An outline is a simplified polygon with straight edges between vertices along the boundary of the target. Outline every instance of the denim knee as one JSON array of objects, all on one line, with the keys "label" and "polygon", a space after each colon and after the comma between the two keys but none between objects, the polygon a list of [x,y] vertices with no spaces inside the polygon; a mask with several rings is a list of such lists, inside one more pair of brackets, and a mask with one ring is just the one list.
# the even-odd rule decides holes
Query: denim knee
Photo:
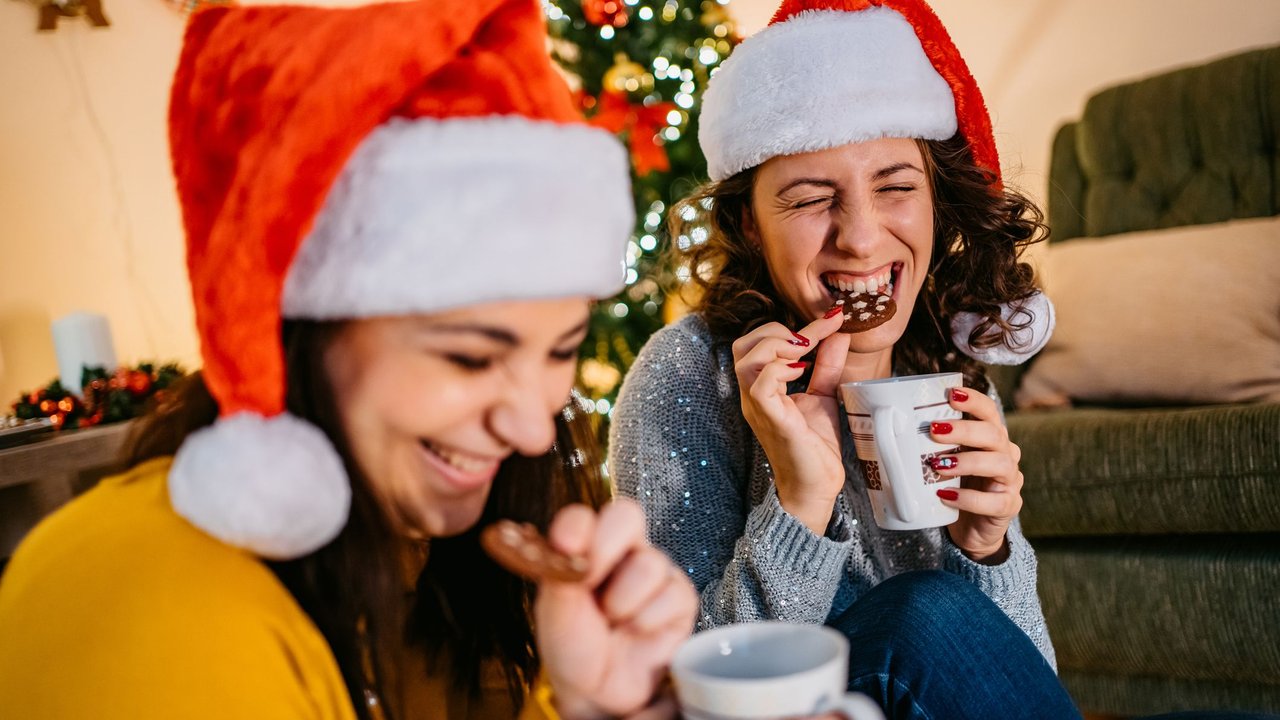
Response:
[{"label": "denim knee", "polygon": [[[899,574],[879,584],[855,605],[857,617],[864,621],[870,616],[883,626],[895,628],[899,637],[904,632],[922,635],[927,638],[932,635],[931,628],[971,624],[976,620],[991,613],[1004,614],[995,604],[971,583],[954,574],[938,570],[929,570]],[[848,612],[831,624],[839,629],[843,625],[842,621],[853,621],[854,612]]]}]

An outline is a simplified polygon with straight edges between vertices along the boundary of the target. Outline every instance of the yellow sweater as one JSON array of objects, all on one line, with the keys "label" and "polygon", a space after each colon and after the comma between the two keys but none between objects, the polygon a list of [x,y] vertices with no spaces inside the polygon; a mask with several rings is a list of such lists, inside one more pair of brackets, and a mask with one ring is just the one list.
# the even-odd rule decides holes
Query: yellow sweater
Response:
[{"label": "yellow sweater", "polygon": [[[349,720],[356,717],[335,659],[319,631],[268,567],[251,554],[216,541],[176,515],[169,505],[166,477],[172,460],[166,458],[143,463],[122,476],[111,478],[43,521],[18,548],[0,583],[0,718],[55,720],[266,719]],[[522,719],[553,718],[546,688],[539,688],[526,704]],[[445,699],[452,695],[446,687],[429,694]],[[433,717],[442,709],[453,719],[459,716],[444,708],[430,708]]]}]

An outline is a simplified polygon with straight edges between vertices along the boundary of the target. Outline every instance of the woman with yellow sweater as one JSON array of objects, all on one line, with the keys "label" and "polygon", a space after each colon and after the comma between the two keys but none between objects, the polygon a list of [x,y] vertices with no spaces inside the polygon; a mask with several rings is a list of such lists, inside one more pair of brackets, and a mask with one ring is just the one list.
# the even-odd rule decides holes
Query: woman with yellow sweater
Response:
[{"label": "woman with yellow sweater", "polygon": [[[672,717],[672,708],[656,698],[670,656],[692,627],[697,600],[687,579],[644,540],[644,518],[632,503],[610,504],[569,393],[590,299],[614,294],[632,220],[625,153],[615,139],[584,124],[548,58],[538,4],[532,0],[437,0],[342,9],[291,7],[217,8],[197,13],[187,33],[173,88],[170,115],[172,158],[182,208],[204,370],[139,425],[126,474],[105,481],[43,522],[19,548],[0,583],[0,715],[6,718],[336,719]],[[480,549],[477,530],[502,517],[544,526],[555,549],[584,560],[585,579],[528,583],[502,571]]]}]

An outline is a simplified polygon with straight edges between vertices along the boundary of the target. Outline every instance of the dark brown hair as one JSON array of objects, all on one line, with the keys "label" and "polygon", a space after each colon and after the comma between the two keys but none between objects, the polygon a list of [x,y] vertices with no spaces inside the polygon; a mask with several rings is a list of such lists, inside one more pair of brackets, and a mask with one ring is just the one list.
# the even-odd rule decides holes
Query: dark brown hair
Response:
[{"label": "dark brown hair", "polygon": [[[353,488],[349,522],[332,542],[310,555],[295,560],[268,564],[324,635],[338,663],[359,718],[372,719],[365,692],[377,694],[385,718],[417,716],[422,709],[402,707],[407,679],[395,661],[401,651],[424,653],[432,673],[473,694],[479,694],[482,664],[494,661],[503,669],[513,705],[518,708],[539,667],[529,616],[536,587],[500,569],[478,546],[478,528],[500,517],[528,521],[544,529],[558,508],[577,501],[597,508],[607,500],[608,488],[600,473],[601,461],[589,420],[571,404],[556,419],[556,442],[547,454],[537,457],[513,456],[502,463],[477,527],[455,538],[433,539],[410,604],[401,561],[410,543],[394,533],[368,482],[354,464],[322,360],[342,324],[290,321],[283,330],[288,385],[287,410],[322,429],[343,458]],[[152,458],[174,454],[188,435],[213,423],[219,410],[198,372],[176,387],[173,396],[138,423],[126,446],[125,460],[131,466]]]},{"label": "dark brown hair", "polygon": [[[1036,289],[1033,268],[1019,259],[1024,248],[1049,236],[1041,211],[1022,193],[1000,185],[994,173],[975,165],[968,142],[959,133],[945,141],[918,140],[934,198],[934,244],[928,279],[913,309],[904,335],[894,347],[894,366],[909,375],[960,370],[969,386],[986,391],[988,384],[980,363],[960,353],[950,335],[950,319],[960,311],[976,312],[984,317],[969,339],[978,348],[995,346],[1031,324],[1029,311],[1015,316],[1011,322],[1001,317],[1000,305],[1028,297]],[[776,321],[796,328],[812,319],[798,317],[782,300],[773,283],[762,255],[746,238],[742,224],[750,209],[755,167],[718,182],[709,182],[674,207],[668,224],[674,243],[672,262],[686,267],[695,295],[689,304],[705,318],[714,337],[729,342],[766,323]]]}]

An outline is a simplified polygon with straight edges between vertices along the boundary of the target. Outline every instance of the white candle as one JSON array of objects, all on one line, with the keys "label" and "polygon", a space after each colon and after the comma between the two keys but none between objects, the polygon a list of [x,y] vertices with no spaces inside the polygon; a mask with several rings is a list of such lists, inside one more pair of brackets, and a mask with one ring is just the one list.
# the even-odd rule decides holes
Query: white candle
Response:
[{"label": "white candle", "polygon": [[118,366],[107,319],[101,315],[82,312],[76,312],[53,321],[52,329],[61,382],[67,390],[79,394],[82,389],[81,381],[84,367],[100,367],[110,374]]}]

